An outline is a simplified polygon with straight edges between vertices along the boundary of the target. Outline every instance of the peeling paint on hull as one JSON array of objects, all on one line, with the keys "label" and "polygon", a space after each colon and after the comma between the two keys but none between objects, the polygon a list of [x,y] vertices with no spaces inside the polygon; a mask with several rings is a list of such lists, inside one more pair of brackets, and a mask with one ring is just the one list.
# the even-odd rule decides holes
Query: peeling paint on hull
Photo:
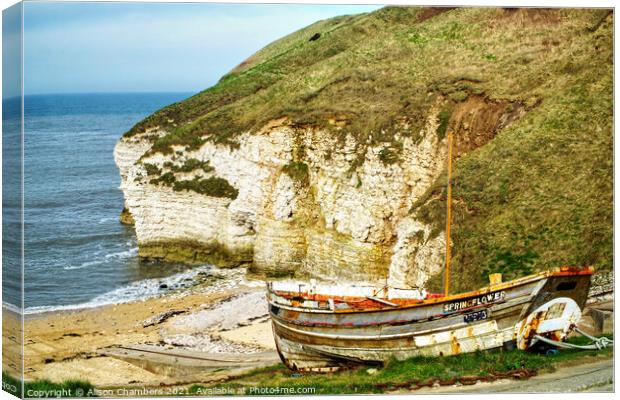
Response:
[{"label": "peeling paint on hull", "polygon": [[[278,283],[269,284],[268,296],[276,346],[285,365],[294,370],[328,371],[357,363],[381,364],[391,358],[404,359],[416,356],[445,356],[500,347],[505,344],[517,342],[523,350],[534,344],[527,339],[537,332],[560,340],[565,337],[586,301],[592,270],[571,268],[543,273],[459,295],[421,300],[389,298],[373,302],[357,297],[327,296],[317,293],[278,291]],[[550,327],[543,333],[538,327]],[[344,286],[341,293],[347,293]]]}]

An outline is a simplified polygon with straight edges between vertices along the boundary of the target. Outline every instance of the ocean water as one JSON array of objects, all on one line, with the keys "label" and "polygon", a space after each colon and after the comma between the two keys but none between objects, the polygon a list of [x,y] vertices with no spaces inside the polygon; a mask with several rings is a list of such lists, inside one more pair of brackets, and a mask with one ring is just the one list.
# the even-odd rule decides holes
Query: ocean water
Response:
[{"label": "ocean water", "polygon": [[[124,301],[156,294],[162,291],[161,284],[165,283],[170,287],[182,285],[194,274],[208,266],[190,269],[186,266],[166,263],[142,263],[138,260],[136,238],[132,228],[121,225],[118,217],[123,205],[119,174],[113,159],[113,149],[117,141],[132,125],[161,107],[188,97],[190,93],[145,94],[95,94],[26,96],[24,111],[24,160],[25,242],[24,283],[25,287],[24,304],[27,312],[91,306]],[[19,305],[19,284],[11,281],[14,274],[9,274],[5,283],[4,303]],[[11,216],[11,206],[4,205],[3,216]]]}]

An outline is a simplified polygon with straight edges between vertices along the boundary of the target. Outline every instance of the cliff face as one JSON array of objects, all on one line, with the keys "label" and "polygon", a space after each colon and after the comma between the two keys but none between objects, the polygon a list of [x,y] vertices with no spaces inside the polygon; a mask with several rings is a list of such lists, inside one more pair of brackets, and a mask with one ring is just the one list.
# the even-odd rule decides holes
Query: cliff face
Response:
[{"label": "cliff face", "polygon": [[[431,118],[424,139],[417,143],[408,138],[403,141],[402,162],[387,164],[380,160],[381,145],[369,147],[365,153],[363,167],[351,172],[350,161],[357,157],[355,140],[350,136],[342,148],[334,148],[333,139],[325,131],[309,129],[297,130],[283,123],[274,123],[258,134],[242,134],[237,148],[207,143],[195,151],[183,152],[183,156],[164,156],[157,154],[139,159],[150,146],[139,135],[119,141],[114,157],[120,169],[127,208],[133,216],[142,257],[195,262],[210,261],[221,264],[252,263],[255,269],[275,274],[294,272],[322,278],[344,278],[375,281],[389,278],[395,284],[422,285],[429,274],[440,267],[444,250],[443,236],[437,234],[431,237],[429,227],[408,215],[411,206],[440,174],[445,161],[445,145],[435,132],[436,125]],[[188,173],[192,178],[197,174],[224,178],[240,191],[235,199],[206,196],[190,191],[177,191],[164,185],[149,183],[144,164],[155,165],[164,170],[166,161],[181,165],[188,159],[208,161],[213,171]],[[301,165],[304,170],[299,177],[286,171],[288,165]],[[300,141],[306,150],[302,160],[295,160]]]},{"label": "cliff face", "polygon": [[[611,176],[603,161],[573,162],[583,152],[606,158],[611,148],[611,115],[606,107],[611,98],[611,14],[606,10],[529,10],[387,8],[370,14],[324,20],[266,47],[225,76],[217,85],[185,101],[168,106],[139,123],[118,142],[115,153],[126,201],[124,220],[135,224],[140,257],[233,266],[246,263],[268,276],[295,275],[325,279],[387,282],[396,287],[423,287],[442,270],[444,253],[446,132],[455,134],[455,265],[460,281],[477,282],[494,266],[509,277],[529,272],[535,260],[538,268],[547,268],[565,258],[567,263],[608,263],[606,246],[568,260],[580,239],[595,233],[604,244],[611,239],[607,200],[592,204],[577,195],[585,191],[605,197],[610,191]],[[550,241],[549,216],[572,216],[574,204],[582,205],[595,229],[589,230],[565,224],[558,231],[561,252],[545,253]],[[566,203],[539,202],[536,196],[558,178],[557,166],[567,169],[562,176],[591,174],[592,181],[572,180],[559,183]],[[583,104],[589,104],[589,122],[581,117]],[[589,87],[577,96],[574,89],[581,84]],[[537,40],[527,44],[527,33]],[[515,246],[505,247],[512,236]],[[319,40],[308,40],[320,31]],[[513,223],[520,224],[517,235]]]},{"label": "cliff face", "polygon": [[[446,139],[440,133],[439,109],[449,100],[443,100],[432,108],[423,130],[413,137],[395,133],[390,142],[362,146],[354,136],[348,134],[340,144],[336,142],[332,133],[322,129],[293,127],[286,119],[272,121],[258,132],[239,135],[236,146],[206,142],[194,151],[175,145],[170,154],[148,153],[154,136],[166,135],[165,131],[149,131],[121,139],[115,148],[115,159],[120,169],[127,208],[133,217],[142,257],[194,263],[211,262],[221,265],[251,264],[254,270],[273,276],[293,274],[331,280],[386,282],[395,287],[423,287],[429,278],[440,271],[444,261],[445,239],[442,231],[416,217],[411,211],[440,176],[445,167],[447,152]],[[462,125],[463,114],[467,114],[467,128],[460,128],[462,138],[483,143],[520,114],[518,106],[505,113],[505,104],[490,103],[474,97],[456,108],[466,108],[468,112],[455,112],[453,125]],[[223,179],[239,191],[234,198],[206,195],[157,181],[170,173],[176,183],[212,178]],[[398,158],[389,152],[394,139],[400,144]]]}]

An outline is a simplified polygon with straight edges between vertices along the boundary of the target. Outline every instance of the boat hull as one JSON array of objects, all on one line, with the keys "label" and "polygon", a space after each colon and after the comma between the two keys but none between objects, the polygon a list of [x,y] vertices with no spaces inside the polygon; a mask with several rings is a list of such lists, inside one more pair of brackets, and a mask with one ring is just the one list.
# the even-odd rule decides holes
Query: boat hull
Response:
[{"label": "boat hull", "polygon": [[312,296],[292,298],[270,290],[268,297],[276,346],[285,365],[294,370],[330,371],[355,363],[381,364],[392,358],[404,359],[416,356],[445,356],[514,345],[524,349],[535,345],[534,334],[544,335],[561,341],[580,317],[590,285],[590,274],[548,273],[490,287],[463,295],[424,301],[418,304],[370,309],[341,309],[327,310],[319,307]]}]

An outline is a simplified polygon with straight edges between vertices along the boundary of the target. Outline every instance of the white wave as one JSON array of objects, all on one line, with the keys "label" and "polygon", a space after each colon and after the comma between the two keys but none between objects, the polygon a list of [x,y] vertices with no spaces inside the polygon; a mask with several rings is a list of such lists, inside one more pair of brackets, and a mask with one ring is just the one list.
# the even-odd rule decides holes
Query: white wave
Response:
[{"label": "white wave", "polygon": [[22,308],[18,306],[3,301],[2,304],[2,308],[14,313],[18,314],[22,314]]},{"label": "white wave", "polygon": [[101,259],[96,260],[88,261],[76,266],[67,266],[62,268],[65,270],[76,270],[84,268],[91,266],[98,265],[108,262],[112,259],[124,259],[131,258],[137,256],[138,252],[138,248],[134,247],[127,250],[107,254]]},{"label": "white wave", "polygon": [[104,259],[117,258],[122,259],[129,258],[137,256],[138,252],[138,247],[134,247],[124,251],[112,253],[105,255]]},{"label": "white wave", "polygon": [[76,270],[92,266],[101,264],[105,262],[104,260],[93,260],[95,261],[91,261],[85,262],[77,266],[68,266],[62,268],[65,270]]},{"label": "white wave", "polygon": [[72,310],[90,308],[94,308],[110,304],[117,304],[130,302],[138,300],[143,300],[154,297],[175,289],[192,286],[196,275],[201,272],[212,273],[220,270],[216,267],[208,265],[194,268],[190,270],[175,274],[166,278],[148,279],[137,281],[98,296],[87,302],[78,304],[57,306],[45,306],[29,307],[24,310],[24,314],[34,314],[55,311]]}]

